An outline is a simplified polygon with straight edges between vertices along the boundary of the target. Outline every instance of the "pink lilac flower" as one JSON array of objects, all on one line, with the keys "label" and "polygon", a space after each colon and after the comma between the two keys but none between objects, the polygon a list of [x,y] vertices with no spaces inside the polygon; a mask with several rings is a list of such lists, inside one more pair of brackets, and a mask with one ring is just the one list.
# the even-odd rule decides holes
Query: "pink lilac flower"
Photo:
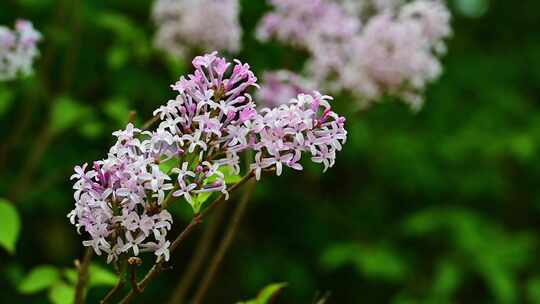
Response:
[{"label": "pink lilac flower", "polygon": [[409,3],[403,6],[399,13],[399,19],[404,22],[415,21],[420,23],[424,35],[428,40],[430,44],[437,52],[444,53],[446,50],[444,39],[451,35],[452,31],[450,25],[451,15],[446,6],[441,1],[427,0],[418,0]]},{"label": "pink lilac flower", "polygon": [[[331,98],[315,92],[310,95],[301,94],[291,101],[276,108],[257,111],[248,90],[258,87],[256,78],[248,65],[236,60],[232,63],[212,53],[193,59],[194,73],[181,78],[172,87],[178,95],[152,113],[161,119],[156,130],[143,132],[129,123],[125,129],[114,132],[117,142],[112,146],[106,159],[95,162],[90,169],[87,164],[76,167],[73,175],[75,207],[68,216],[79,232],[90,237],[82,245],[92,247],[97,254],[106,253],[108,263],[126,255],[138,255],[142,252],[152,252],[160,259],[168,260],[170,243],[166,237],[173,221],[163,197],[173,197],[184,200],[191,205],[196,213],[200,211],[201,205],[199,198],[202,194],[222,193],[227,200],[229,192],[223,169],[228,166],[227,172],[240,173],[240,153],[254,150],[255,160],[246,170],[253,169],[259,180],[263,169],[274,169],[279,176],[285,167],[302,170],[300,162],[302,155],[307,154],[311,156],[312,161],[323,164],[325,170],[334,164],[336,155],[346,140],[345,119],[332,111],[329,102]],[[174,165],[172,169],[165,171],[161,165],[165,163]]]},{"label": "pink lilac flower", "polygon": [[432,15],[444,8],[442,4],[431,1],[419,0],[404,6],[397,16],[389,13],[380,14],[374,17],[367,23],[361,36],[351,41],[352,45],[349,64],[343,68],[341,78],[345,88],[352,90],[359,89],[367,100],[376,100],[386,94],[400,97],[417,111],[423,104],[422,94],[427,84],[438,78],[442,72],[442,68],[436,52],[443,50],[444,44],[442,39],[449,34],[448,19],[440,19],[438,24],[431,24],[435,21]]},{"label": "pink lilac flower", "polygon": [[309,49],[315,41],[327,38],[330,39],[346,39],[358,31],[360,24],[359,20],[349,15],[339,4],[329,0],[310,0],[306,1],[288,0],[270,0],[275,10],[265,15],[262,20],[258,28],[257,33],[259,38],[264,41],[274,37],[279,40],[296,44],[304,48]]},{"label": "pink lilac flower", "polygon": [[256,139],[252,149],[256,151],[255,163],[250,166],[255,170],[257,178],[259,180],[262,169],[275,166],[277,175],[281,175],[282,167],[286,166],[296,170],[303,170],[299,162],[302,155],[307,153],[315,163],[324,163],[324,171],[335,164],[336,151],[341,150],[341,146],[346,140],[346,132],[344,128],[345,119],[332,111],[329,101],[331,97],[322,95],[315,91],[312,95],[301,94],[287,104],[271,109],[263,109],[253,122],[253,129]]},{"label": "pink lilac flower", "polygon": [[439,58],[445,51],[445,40],[451,33],[450,24],[450,12],[441,0],[417,0],[408,2],[399,0],[375,0],[362,2],[347,0],[272,0],[273,10],[264,16],[258,28],[258,38],[264,41],[272,38],[302,48],[308,52],[310,56],[303,73],[304,77],[312,80],[316,86],[336,92],[345,90],[358,97],[365,106],[387,95],[397,96],[418,110],[422,104],[422,94],[427,84],[432,82],[440,76],[442,70]]},{"label": "pink lilac flower", "polygon": [[31,74],[33,61],[40,54],[37,48],[37,44],[41,38],[41,34],[34,29],[31,22],[24,20],[17,20],[15,24],[15,29],[11,31],[8,27],[0,26],[0,81],[12,80],[20,76],[25,76]]},{"label": "pink lilac flower", "polygon": [[242,31],[239,21],[239,5],[238,0],[156,0],[153,9],[153,18],[158,28],[155,37],[155,44],[157,48],[176,56],[186,56],[190,50],[201,51],[222,50],[236,53],[240,49]]}]

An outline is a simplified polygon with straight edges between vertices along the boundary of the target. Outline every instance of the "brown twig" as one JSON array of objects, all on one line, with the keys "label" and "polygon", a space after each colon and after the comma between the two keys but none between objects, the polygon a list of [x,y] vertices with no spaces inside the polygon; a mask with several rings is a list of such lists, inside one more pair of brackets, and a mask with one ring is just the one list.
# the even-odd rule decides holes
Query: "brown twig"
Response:
[{"label": "brown twig", "polygon": [[227,229],[223,238],[218,247],[217,251],[208,268],[201,284],[200,284],[192,302],[194,304],[202,303],[213,280],[218,271],[221,264],[235,236],[242,218],[255,187],[255,182],[251,181],[246,187],[247,187],[232,217],[231,222]]},{"label": "brown twig", "polygon": [[108,304],[111,299],[119,292],[121,291],[125,284],[125,277],[124,275],[126,267],[125,260],[121,260],[120,263],[116,262],[115,264],[118,276],[118,281],[116,285],[110,290],[100,302],[100,304]]},{"label": "brown twig", "polygon": [[86,290],[86,286],[88,279],[88,271],[89,267],[93,254],[92,248],[86,248],[82,263],[80,263],[77,259],[75,263],[78,273],[78,278],[75,291],[74,304],[83,304],[85,299]]},{"label": "brown twig", "polygon": [[137,115],[137,112],[133,110],[129,112],[128,117],[128,122],[131,123],[135,123]]},{"label": "brown twig", "polygon": [[[206,218],[214,209],[224,201],[225,201],[226,195],[222,194],[214,201],[202,212],[194,216],[191,221],[172,243],[170,247],[170,252],[172,252],[191,234],[195,227],[202,223],[202,220]],[[139,294],[143,292],[147,285],[159,274],[164,270],[164,261],[161,259],[158,260],[138,285],[138,291],[132,290],[118,303],[123,304],[127,304],[134,300]],[[228,192],[232,192],[253,178],[255,172],[251,171],[243,177],[240,181],[232,186]],[[166,198],[164,202],[169,198]]]},{"label": "brown twig", "polygon": [[100,304],[107,304],[124,286],[125,285],[125,281],[123,277],[120,277],[118,282],[117,283],[107,294],[100,302]]},{"label": "brown twig", "polygon": [[213,216],[208,226],[207,226],[198,242],[186,269],[182,275],[180,280],[174,290],[168,302],[170,304],[177,304],[182,303],[189,289],[192,285],[203,264],[203,262],[206,258],[211,244],[214,239],[225,213],[225,205],[222,205]]}]

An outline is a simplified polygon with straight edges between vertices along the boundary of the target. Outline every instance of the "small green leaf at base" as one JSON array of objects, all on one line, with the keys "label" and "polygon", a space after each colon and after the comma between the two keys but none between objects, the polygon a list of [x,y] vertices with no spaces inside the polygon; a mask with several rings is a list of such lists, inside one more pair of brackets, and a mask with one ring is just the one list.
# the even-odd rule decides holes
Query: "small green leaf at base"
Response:
[{"label": "small green leaf at base", "polygon": [[61,282],[59,282],[51,287],[49,290],[48,296],[50,301],[54,304],[72,304],[74,300],[75,292],[75,291],[74,287]]},{"label": "small green leaf at base", "polygon": [[[88,288],[99,286],[114,286],[118,282],[118,278],[116,274],[97,264],[91,264],[89,268],[89,275]],[[78,278],[78,272],[73,268],[67,268],[63,270],[63,275],[66,279],[69,284],[76,285]]]},{"label": "small green leaf at base", "polygon": [[0,246],[4,247],[9,253],[14,254],[15,250],[15,245],[19,234],[20,228],[20,221],[19,216],[15,207],[6,200],[0,198]]},{"label": "small green leaf at base", "polygon": [[55,267],[47,265],[35,267],[22,281],[18,287],[19,292],[26,294],[30,294],[38,292],[49,287],[59,281],[60,273]]},{"label": "small green leaf at base", "polygon": [[92,264],[89,269],[89,287],[98,286],[113,286],[117,283],[118,279],[117,275],[114,273],[96,264]]},{"label": "small green leaf at base", "polygon": [[287,286],[287,283],[274,283],[267,286],[262,290],[259,293],[255,299],[250,300],[243,302],[239,302],[236,304],[271,304],[274,299],[278,296],[281,290]]}]

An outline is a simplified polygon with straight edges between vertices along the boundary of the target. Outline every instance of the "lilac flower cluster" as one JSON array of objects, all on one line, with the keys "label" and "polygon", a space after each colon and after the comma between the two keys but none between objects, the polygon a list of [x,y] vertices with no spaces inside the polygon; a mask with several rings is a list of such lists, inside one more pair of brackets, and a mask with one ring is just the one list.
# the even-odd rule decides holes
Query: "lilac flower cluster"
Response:
[{"label": "lilac flower cluster", "polygon": [[247,92],[252,87],[258,87],[256,78],[248,65],[237,61],[231,63],[213,53],[197,57],[193,61],[195,73],[182,78],[171,87],[179,94],[153,113],[161,120],[155,131],[141,131],[129,123],[126,129],[112,133],[118,140],[110,150],[107,159],[95,162],[92,168],[88,169],[86,164],[75,168],[75,173],[72,177],[75,181],[75,209],[67,215],[80,232],[86,232],[91,238],[82,243],[86,246],[91,246],[97,254],[107,253],[109,263],[122,255],[137,255],[141,252],[151,251],[160,259],[168,260],[170,242],[165,238],[172,225],[172,218],[167,209],[169,200],[175,197],[185,199],[193,208],[194,212],[198,213],[205,198],[216,191],[229,197],[225,174],[239,175],[240,171],[240,152],[254,151],[254,161],[249,167],[260,180],[262,170],[275,168],[276,174],[280,175],[284,166],[298,170],[302,169],[300,162],[302,154],[309,154],[314,162],[323,164],[326,169],[334,164],[336,155],[346,140],[345,119],[333,112],[329,103],[330,97],[315,92],[310,95],[301,94],[287,104],[276,108],[257,111],[251,97]]},{"label": "lilac flower cluster", "polygon": [[263,41],[273,38],[306,49],[310,55],[305,72],[317,85],[333,91],[345,90],[359,96],[365,105],[378,100],[385,95],[399,96],[416,110],[422,106],[422,95],[426,85],[439,77],[442,71],[439,58],[445,51],[444,40],[451,34],[450,23],[450,12],[441,0],[416,0],[412,1],[390,0],[378,0],[359,2],[344,0],[271,0],[274,10],[265,15],[258,28],[258,37]]},{"label": "lilac flower cluster", "polygon": [[18,20],[15,24],[15,29],[11,31],[8,27],[0,26],[0,81],[12,80],[20,75],[29,75],[32,71],[32,64],[35,58],[39,53],[37,47],[37,43],[41,38],[41,34],[35,30],[31,22],[24,20]]},{"label": "lilac flower cluster", "polygon": [[261,114],[257,115],[252,123],[252,131],[255,138],[251,148],[256,151],[255,163],[250,166],[255,170],[257,179],[259,179],[261,170],[270,167],[275,167],[277,175],[281,174],[283,165],[299,171],[303,169],[299,162],[303,153],[311,154],[311,160],[316,163],[323,163],[325,171],[335,164],[336,152],[341,150],[343,142],[345,143],[347,134],[344,128],[345,118],[338,115],[332,111],[329,102],[331,96],[323,96],[316,91],[311,95],[302,93],[288,103],[272,109],[266,108],[262,109]]},{"label": "lilac flower cluster", "polygon": [[239,5],[238,0],[156,0],[153,9],[153,18],[158,28],[155,38],[155,44],[157,48],[169,53],[174,56],[187,56],[189,50],[201,51],[220,50],[235,52],[239,50],[242,31],[239,21]]}]

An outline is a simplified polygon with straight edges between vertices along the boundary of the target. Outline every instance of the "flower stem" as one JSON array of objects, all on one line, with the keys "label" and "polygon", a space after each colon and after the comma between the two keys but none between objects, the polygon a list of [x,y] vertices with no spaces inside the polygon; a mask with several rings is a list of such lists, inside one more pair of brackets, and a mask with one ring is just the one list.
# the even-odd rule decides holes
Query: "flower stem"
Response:
[{"label": "flower stem", "polygon": [[250,181],[247,186],[244,193],[234,213],[225,235],[219,245],[216,253],[207,269],[207,270],[202,282],[197,291],[192,302],[194,304],[202,303],[207,292],[210,287],[213,280],[218,271],[221,264],[235,236],[242,218],[255,187],[255,181]]},{"label": "flower stem", "polygon": [[118,277],[118,281],[116,285],[110,290],[100,302],[100,304],[108,304],[111,299],[119,292],[121,291],[125,284],[125,278],[124,274],[126,269],[125,260],[122,260],[120,264],[117,263],[115,264],[117,269]]},{"label": "flower stem", "polygon": [[143,125],[141,129],[143,131],[145,131],[152,127],[155,123],[159,121],[159,116],[153,116],[153,117],[146,121]]},{"label": "flower stem", "polygon": [[76,267],[78,271],[78,278],[76,286],[75,293],[74,304],[83,304],[85,297],[85,289],[88,279],[88,271],[89,267],[93,254],[92,248],[86,248],[82,263],[80,263],[77,259],[76,263]]},{"label": "flower stem", "polygon": [[123,277],[120,277],[118,282],[117,283],[107,294],[100,302],[100,304],[107,304],[114,296],[117,293],[124,287],[125,283],[125,281]]},{"label": "flower stem", "polygon": [[225,205],[221,205],[212,218],[209,224],[205,229],[203,234],[197,243],[196,248],[189,263],[180,280],[174,290],[168,302],[170,304],[180,304],[184,301],[186,294],[196,278],[208,254],[211,244],[214,239],[219,228],[225,213]]}]

